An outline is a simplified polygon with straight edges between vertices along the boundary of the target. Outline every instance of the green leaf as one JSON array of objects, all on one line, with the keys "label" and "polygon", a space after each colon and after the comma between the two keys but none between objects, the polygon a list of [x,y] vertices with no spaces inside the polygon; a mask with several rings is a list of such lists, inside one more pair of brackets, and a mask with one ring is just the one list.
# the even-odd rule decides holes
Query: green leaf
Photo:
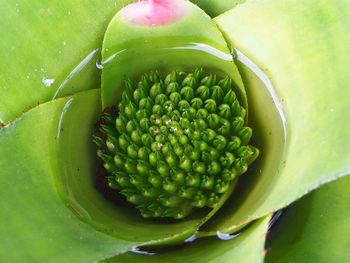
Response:
[{"label": "green leaf", "polygon": [[[142,218],[136,210],[114,205],[106,200],[96,188],[96,177],[98,173],[96,150],[92,142],[93,127],[100,113],[100,90],[92,90],[41,105],[25,114],[15,122],[0,130],[0,168],[2,166],[1,181],[4,188],[1,194],[7,198],[1,198],[1,205],[6,216],[0,217],[1,232],[6,241],[5,245],[1,247],[1,254],[10,261],[31,257],[36,260],[45,260],[51,256],[58,261],[62,260],[78,262],[84,262],[110,255],[114,255],[141,244],[177,242],[193,235],[205,215],[199,213],[188,220],[165,224]],[[72,254],[61,253],[68,242],[71,246]],[[5,254],[15,246],[21,246],[21,252]],[[18,241],[13,238],[20,233],[26,233],[24,238]],[[53,241],[47,242],[43,236],[49,237]],[[80,221],[88,222],[93,228]],[[96,229],[107,234],[99,233]],[[15,206],[16,210],[10,211]],[[84,257],[79,255],[84,252]]]},{"label": "green leaf", "polygon": [[[103,35],[108,23],[117,10],[132,0],[115,0],[97,1],[84,0],[76,2],[64,0],[60,1],[51,1],[45,0],[37,1],[19,0],[17,1],[2,1],[0,13],[2,18],[0,49],[2,50],[0,70],[1,71],[0,88],[2,99],[0,105],[0,123],[12,120],[23,111],[27,111],[29,107],[52,99],[55,94],[61,96],[71,94],[84,89],[99,88],[99,78],[100,72],[96,68],[95,64],[98,59],[98,50],[101,46]],[[60,92],[56,94],[59,88]]]},{"label": "green leaf", "polygon": [[[60,99],[41,105],[26,113],[19,119],[0,130],[0,164],[1,170],[0,183],[2,187],[0,202],[1,211],[0,216],[0,231],[2,239],[0,250],[0,258],[6,262],[89,262],[101,259],[107,255],[111,256],[128,250],[137,244],[124,239],[112,237],[97,231],[90,226],[82,222],[78,217],[84,215],[79,212],[80,208],[71,203],[64,204],[57,193],[56,182],[57,176],[63,172],[59,164],[58,139],[67,131],[61,122],[65,115],[71,108],[80,110],[79,117],[89,120],[96,110],[90,105],[99,105],[99,90],[94,90],[81,95]],[[75,149],[75,140],[66,146]],[[64,159],[69,156],[60,156]]]},{"label": "green leaf", "polygon": [[264,244],[270,216],[267,216],[254,223],[250,227],[239,234],[239,236],[230,240],[219,240],[215,237],[207,238],[194,241],[194,243],[185,245],[168,252],[161,252],[154,255],[139,255],[129,252],[104,261],[106,263],[122,263],[127,262],[140,263],[144,262],[157,263],[165,262],[174,263],[188,262],[205,263],[227,263],[231,262],[252,263],[264,262]]},{"label": "green leaf", "polygon": [[241,4],[247,1],[248,0],[214,0],[216,1],[210,0],[192,0],[191,2],[195,3],[209,15],[212,17],[214,17],[223,13],[229,10],[239,4]]},{"label": "green leaf", "polygon": [[284,212],[269,236],[269,240],[268,244],[269,252],[267,256],[266,262],[306,262],[311,259],[315,262],[344,262],[348,261],[349,255],[350,229],[349,221],[350,215],[349,205],[350,201],[350,193],[349,189],[350,183],[350,177],[348,176],[337,181],[326,185],[320,189],[305,197],[294,204]]},{"label": "green leaf", "polygon": [[[238,225],[259,217],[271,211],[277,210],[287,205],[321,184],[349,173],[350,133],[350,126],[345,124],[350,117],[350,113],[347,100],[350,96],[348,66],[350,45],[348,40],[350,20],[343,10],[350,10],[350,2],[342,0],[332,1],[288,1],[257,0],[248,2],[217,18],[216,21],[234,47],[252,59],[270,78],[281,101],[286,118],[287,131],[285,144],[277,146],[283,147],[284,153],[281,161],[272,150],[261,151],[262,162],[254,179],[238,202],[227,208],[215,218],[210,228],[230,232]],[[268,141],[270,145],[277,143],[269,134]],[[243,67],[243,74],[248,74],[247,69]],[[254,98],[254,94],[249,95]]]},{"label": "green leaf", "polygon": [[174,70],[193,71],[197,68],[202,67],[207,71],[220,75],[228,75],[232,78],[236,85],[236,91],[240,97],[242,105],[246,106],[246,97],[243,84],[237,68],[233,62],[229,49],[221,33],[209,17],[200,9],[191,3],[184,1],[178,5],[187,10],[184,16],[175,22],[159,26],[142,26],[136,25],[126,20],[122,12],[118,12],[113,18],[107,28],[103,42],[102,55],[102,65],[103,65],[101,82],[102,88],[102,103],[103,107],[107,107],[118,104],[120,102],[125,80],[138,80],[142,74],[156,70],[165,75]]}]

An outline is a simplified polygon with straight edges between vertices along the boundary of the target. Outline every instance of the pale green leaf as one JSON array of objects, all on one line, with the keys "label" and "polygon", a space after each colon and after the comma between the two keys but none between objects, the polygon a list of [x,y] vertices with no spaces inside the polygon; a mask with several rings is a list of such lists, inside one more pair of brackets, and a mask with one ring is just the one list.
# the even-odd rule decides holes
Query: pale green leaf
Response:
[{"label": "pale green leaf", "polygon": [[[350,20],[345,10],[350,10],[350,2],[342,0],[332,1],[288,1],[257,0],[248,2],[217,18],[216,22],[236,48],[255,62],[270,78],[282,105],[286,120],[287,133],[285,145],[271,137],[267,139],[271,145],[281,143],[277,146],[284,150],[284,155],[276,158],[276,154],[270,151],[261,151],[261,167],[256,167],[257,171],[243,196],[216,218],[211,228],[230,232],[238,225],[284,207],[321,184],[347,174],[350,169],[349,157],[350,151],[350,125],[346,124],[350,117],[350,112],[347,100],[350,96],[348,66],[350,45],[348,39],[350,29]],[[242,74],[247,74],[245,67]],[[261,106],[261,111],[266,110]],[[255,97],[254,93],[249,95]]]},{"label": "pale green leaf", "polygon": [[216,237],[201,239],[185,245],[178,248],[174,248],[173,251],[156,253],[155,255],[138,255],[134,253],[126,253],[102,262],[111,263],[123,263],[127,262],[140,263],[146,262],[155,263],[167,262],[172,263],[193,262],[198,263],[229,263],[233,262],[248,263],[262,263],[264,260],[264,243],[270,217],[270,216],[260,219],[239,235],[233,239],[229,240],[220,240]]}]

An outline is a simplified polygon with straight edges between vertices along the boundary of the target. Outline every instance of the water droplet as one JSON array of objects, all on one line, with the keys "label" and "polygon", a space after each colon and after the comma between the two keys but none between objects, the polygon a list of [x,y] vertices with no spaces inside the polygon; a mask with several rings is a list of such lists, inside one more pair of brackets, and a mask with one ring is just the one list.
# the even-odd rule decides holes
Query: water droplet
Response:
[{"label": "water droplet", "polygon": [[228,234],[222,233],[219,231],[218,230],[216,234],[217,236],[220,240],[231,240],[239,236],[240,234],[241,233],[234,234],[230,235],[232,234]]},{"label": "water droplet", "polygon": [[42,82],[46,87],[50,87],[55,81],[55,79],[49,79],[44,77],[42,78]]},{"label": "water droplet", "polygon": [[155,253],[142,250],[141,250],[138,248],[132,248],[130,251],[130,252],[143,255],[155,255]]},{"label": "water droplet", "polygon": [[96,68],[101,69],[103,69],[103,65],[97,61],[96,62]]},{"label": "water droplet", "polygon": [[195,241],[197,237],[198,233],[197,230],[193,235],[186,239],[185,242],[188,243]]}]

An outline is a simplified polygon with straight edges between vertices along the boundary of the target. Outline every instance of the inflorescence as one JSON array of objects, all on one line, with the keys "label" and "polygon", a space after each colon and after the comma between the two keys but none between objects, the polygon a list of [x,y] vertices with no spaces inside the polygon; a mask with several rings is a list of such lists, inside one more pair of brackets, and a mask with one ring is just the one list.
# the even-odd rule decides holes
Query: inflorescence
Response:
[{"label": "inflorescence", "polygon": [[248,143],[252,135],[252,129],[244,125],[246,111],[240,104],[232,87],[232,80],[228,77],[218,81],[216,75],[205,75],[201,68],[189,74],[177,71],[171,72],[163,80],[158,72],[143,75],[138,85],[133,85],[130,80],[126,82],[121,102],[118,107],[118,112],[111,110],[104,110],[99,123],[99,130],[93,138],[99,148],[98,155],[103,161],[107,174],[108,183],[111,188],[116,189],[138,208],[144,217],[170,217],[178,219],[186,217],[196,208],[215,207],[223,195],[257,157],[260,151]]}]

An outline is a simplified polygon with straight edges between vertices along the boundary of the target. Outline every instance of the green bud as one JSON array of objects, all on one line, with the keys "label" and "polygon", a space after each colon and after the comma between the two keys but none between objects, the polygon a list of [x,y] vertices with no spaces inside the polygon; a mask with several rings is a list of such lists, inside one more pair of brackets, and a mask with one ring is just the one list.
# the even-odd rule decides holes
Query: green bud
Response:
[{"label": "green bud", "polygon": [[215,161],[212,161],[208,166],[207,171],[210,175],[214,175],[218,174],[221,170],[221,167],[219,163]]},{"label": "green bud", "polygon": [[237,174],[237,172],[233,167],[232,169],[228,170],[230,169],[225,169],[222,173],[222,178],[226,181],[230,181],[236,178]]},{"label": "green bud", "polygon": [[182,117],[189,118],[187,119],[192,120],[194,119],[196,114],[196,110],[194,108],[190,107],[188,108],[183,110]]},{"label": "green bud", "polygon": [[205,100],[209,99],[210,97],[210,89],[206,86],[199,86],[201,87],[197,88],[196,93],[195,93],[197,97],[198,97],[204,101]]},{"label": "green bud", "polygon": [[242,128],[244,123],[244,119],[241,117],[235,117],[232,123],[232,129],[234,133],[234,134],[238,134]]},{"label": "green bud", "polygon": [[229,105],[227,104],[221,104],[218,108],[219,113],[218,113],[220,117],[227,119],[231,116],[231,110]]},{"label": "green bud", "polygon": [[179,121],[181,117],[181,115],[179,111],[177,110],[173,110],[170,114],[171,120],[174,121]]},{"label": "green bud", "polygon": [[208,198],[207,201],[207,206],[208,206],[212,208],[213,208],[217,205],[220,200],[220,199],[219,195],[215,194],[216,193],[211,193]]},{"label": "green bud", "polygon": [[124,164],[124,168],[127,173],[132,174],[137,172],[137,167],[136,162],[130,159],[127,159],[125,163]]},{"label": "green bud", "polygon": [[183,136],[180,136],[178,140],[181,145],[186,145],[188,142],[188,137],[185,135],[181,135]]},{"label": "green bud", "polygon": [[172,152],[168,154],[165,159],[166,159],[167,164],[171,167],[173,167],[177,166],[178,162],[178,159],[176,155],[174,155],[176,154]]},{"label": "green bud", "polygon": [[163,146],[161,150],[163,155],[165,155],[165,156],[173,153],[173,151],[172,147],[169,142],[165,142],[163,145]]},{"label": "green bud", "polygon": [[197,85],[197,81],[194,77],[190,75],[191,76],[187,76],[183,81],[181,86],[183,87],[187,86],[193,88],[195,88]]},{"label": "green bud", "polygon": [[236,98],[236,95],[233,90],[229,90],[226,94],[223,100],[223,103],[226,104],[231,105],[235,102]]},{"label": "green bud", "polygon": [[199,68],[195,69],[195,70],[192,76],[193,76],[194,80],[195,78],[198,84],[199,83],[203,77],[203,72],[204,74],[203,68]]},{"label": "green bud", "polygon": [[187,175],[185,179],[187,187],[188,186],[195,187],[199,187],[200,185],[201,179],[200,181],[200,176],[198,174],[194,174],[191,173],[187,174]]},{"label": "green bud", "polygon": [[202,108],[198,110],[197,111],[196,116],[194,116],[198,119],[201,119],[206,120],[209,114],[207,110]]},{"label": "green bud", "polygon": [[220,125],[221,125],[219,129],[218,128],[218,132],[222,135],[227,136],[229,136],[231,129],[231,125],[229,121],[227,120],[222,118],[220,121]]},{"label": "green bud", "polygon": [[139,109],[136,113],[136,117],[138,121],[139,120],[140,122],[140,120],[148,117],[149,113],[149,112],[146,111],[148,110],[142,109],[140,111]]},{"label": "green bud", "polygon": [[168,100],[167,96],[164,94],[160,94],[156,96],[155,100],[155,104],[162,105]]},{"label": "green bud", "polygon": [[152,113],[155,115],[161,116],[163,113],[163,107],[157,104],[155,104],[152,109]]},{"label": "green bud", "polygon": [[162,180],[158,173],[152,170],[151,169],[150,174],[148,177],[148,182],[153,186],[157,188],[157,187],[161,186],[162,182]]},{"label": "green bud", "polygon": [[119,146],[126,154],[127,150],[127,149],[130,144],[129,145],[129,140],[127,136],[124,134],[123,134],[119,137],[118,142]]},{"label": "green bud", "polygon": [[207,99],[205,102],[205,106],[204,106],[206,110],[210,113],[212,113],[216,112],[217,106],[216,102],[214,101],[216,100],[211,99]]},{"label": "green bud", "polygon": [[214,186],[215,180],[213,176],[204,175],[201,179],[201,183],[200,188],[206,190],[212,190]]},{"label": "green bud", "polygon": [[151,125],[150,120],[148,118],[145,118],[141,119],[139,123],[140,127],[143,132],[147,132],[149,129]]},{"label": "green bud", "polygon": [[116,121],[116,128],[119,133],[122,134],[127,131],[126,130],[125,124],[122,120],[121,118],[117,118]]},{"label": "green bud", "polygon": [[133,93],[133,98],[136,103],[139,103],[140,100],[146,96],[146,95],[141,88],[137,88]]},{"label": "green bud", "polygon": [[136,130],[132,132],[131,135],[131,140],[136,144],[140,146],[141,146],[142,142],[141,137],[142,133],[138,130]]},{"label": "green bud", "polygon": [[111,139],[107,139],[106,143],[107,149],[108,147],[109,152],[114,153],[116,152],[117,148],[115,143],[114,142],[113,143]]},{"label": "green bud", "polygon": [[175,182],[170,179],[172,178],[167,177],[163,182],[163,189],[167,192],[172,194],[178,191],[179,185]]},{"label": "green bud", "polygon": [[240,116],[241,114],[241,107],[237,99],[231,104],[231,110],[233,115],[236,116]]},{"label": "green bud", "polygon": [[205,195],[200,191],[199,191],[194,195],[192,205],[196,207],[201,208],[205,206],[207,202]]},{"label": "green bud", "polygon": [[217,104],[218,103],[222,103],[221,102],[224,96],[224,94],[220,86],[216,85],[211,87],[211,98],[215,100]]},{"label": "green bud", "polygon": [[151,98],[149,97],[145,97],[147,98],[142,98],[139,102],[139,107],[140,109],[144,109],[150,112],[151,112],[153,105],[154,104]]},{"label": "green bud", "polygon": [[202,131],[206,129],[207,128],[207,124],[206,121],[205,121],[201,119],[196,119],[198,120],[195,120],[194,124],[194,128],[198,131]]},{"label": "green bud", "polygon": [[236,136],[232,136],[230,140],[227,145],[227,150],[231,152],[234,152],[240,147],[241,143],[241,139]]},{"label": "green bud", "polygon": [[202,140],[204,140],[206,142],[211,142],[216,136],[217,135],[215,131],[211,129],[206,129],[201,135]]},{"label": "green bud", "polygon": [[226,152],[224,156],[220,157],[219,160],[222,166],[225,167],[230,167],[233,163],[235,159],[235,157],[232,153],[228,152]]},{"label": "green bud", "polygon": [[234,167],[239,175],[240,175],[246,172],[248,168],[248,166],[246,162],[241,158],[237,158],[239,159],[236,159],[234,163]]},{"label": "green bud", "polygon": [[137,147],[134,145],[129,145],[127,149],[127,155],[131,158],[136,159],[138,156],[138,147]]},{"label": "green bud", "polygon": [[226,138],[220,135],[218,135],[214,138],[213,142],[213,146],[220,152],[224,150],[226,146],[227,142]]},{"label": "green bud", "polygon": [[145,197],[149,199],[154,199],[159,195],[160,191],[156,188],[150,187],[151,186],[146,186],[141,189],[141,194]]},{"label": "green bud", "polygon": [[242,145],[247,145],[252,135],[252,129],[249,127],[243,127],[238,133],[238,135],[241,140]]},{"label": "green bud", "polygon": [[162,161],[158,163],[157,168],[158,173],[163,177],[167,176],[171,173],[169,173],[170,171],[169,166],[164,162]]},{"label": "green bud", "polygon": [[181,96],[178,92],[174,92],[170,94],[169,99],[175,104],[173,105],[178,105],[178,104],[181,100],[182,97]]},{"label": "green bud", "polygon": [[221,179],[217,179],[214,186],[214,190],[215,192],[220,194],[224,193],[228,190],[229,186],[229,182],[225,181]]},{"label": "green bud", "polygon": [[140,173],[142,175],[147,175],[150,169],[150,168],[149,164],[145,161],[139,160],[137,165],[137,169],[138,173]]},{"label": "green bud", "polygon": [[178,193],[180,197],[184,198],[191,199],[196,192],[197,191],[196,188],[192,187],[184,186],[182,186],[179,191]]},{"label": "green bud", "polygon": [[206,164],[205,166],[204,162],[194,162],[193,165],[193,171],[199,174],[205,174],[206,170]]},{"label": "green bud", "polygon": [[191,100],[191,105],[194,109],[198,110],[203,108],[203,101],[199,98],[195,98]]},{"label": "green bud", "polygon": [[137,109],[135,104],[130,102],[127,106],[125,106],[124,112],[127,118],[131,119],[135,118],[135,116]]},{"label": "green bud", "polygon": [[173,181],[178,183],[179,184],[184,184],[185,180],[185,174],[182,170],[175,167],[171,170],[171,172]]},{"label": "green bud", "polygon": [[117,168],[120,169],[124,168],[124,159],[121,155],[120,157],[120,154],[118,154],[114,156],[114,163]]},{"label": "green bud", "polygon": [[181,73],[177,71],[174,71],[172,72],[166,76],[165,81],[166,84],[168,84],[172,82],[176,83],[180,82],[181,78],[180,75],[181,77]]},{"label": "green bud", "polygon": [[140,147],[138,151],[138,158],[142,160],[148,161],[149,157],[149,153],[150,153],[148,148],[144,147]]},{"label": "green bud", "polygon": [[194,92],[192,88],[188,86],[186,86],[181,89],[180,93],[183,99],[185,99],[187,101],[191,101],[194,97]]},{"label": "green bud", "polygon": [[225,94],[226,94],[230,91],[231,91],[232,84],[232,80],[227,75],[225,78],[219,81],[219,84]]},{"label": "green bud", "polygon": [[174,195],[175,196],[171,196],[163,197],[161,202],[163,206],[168,207],[176,207],[181,203],[182,199],[182,198],[179,197]]},{"label": "green bud", "polygon": [[153,152],[152,151],[149,155],[149,163],[154,167],[156,167],[158,162],[160,158],[159,158],[157,153]]},{"label": "green bud", "polygon": [[113,189],[120,189],[120,188],[119,184],[115,181],[115,177],[113,176],[108,176],[106,177],[108,182],[108,186]]},{"label": "green bud", "polygon": [[136,187],[138,189],[140,189],[145,185],[146,177],[143,176],[138,174],[131,174],[133,175],[129,175],[130,179],[130,183]]},{"label": "green bud", "polygon": [[190,107],[190,106],[189,102],[185,100],[181,100],[178,104],[178,108],[180,112],[182,112],[186,109]]},{"label": "green bud", "polygon": [[132,194],[134,195],[127,196],[127,199],[130,203],[135,204],[139,204],[147,200],[145,197],[140,194]]},{"label": "green bud", "polygon": [[121,188],[124,188],[132,186],[132,184],[130,182],[129,177],[126,173],[120,172],[116,172],[114,173],[115,177],[115,180]]},{"label": "green bud", "polygon": [[191,163],[190,159],[184,156],[182,158],[181,156],[179,163],[179,167],[186,172],[189,172],[190,171],[192,167],[191,168]]},{"label": "green bud", "polygon": [[179,92],[181,90],[179,84],[176,82],[173,82],[169,83],[166,90],[166,94],[169,95],[174,92]]},{"label": "green bud", "polygon": [[219,128],[221,119],[220,118],[217,114],[213,113],[211,113],[208,117],[207,119],[208,125],[211,129],[216,130]]},{"label": "green bud", "polygon": [[174,110],[175,109],[175,105],[171,100],[167,100],[163,105],[163,109],[166,110],[164,111],[168,113]]},{"label": "green bud", "polygon": [[145,133],[141,136],[141,140],[144,145],[148,147],[150,147],[154,141],[151,135],[147,133]]},{"label": "green bud", "polygon": [[157,95],[162,94],[163,94],[163,91],[161,86],[160,83],[155,83],[151,88],[149,93],[151,98],[154,99],[155,99]]},{"label": "green bud", "polygon": [[207,76],[202,79],[200,84],[203,85],[208,86],[206,87],[210,87],[214,85],[215,85],[216,81],[216,76],[214,75],[210,75],[208,76]]}]

